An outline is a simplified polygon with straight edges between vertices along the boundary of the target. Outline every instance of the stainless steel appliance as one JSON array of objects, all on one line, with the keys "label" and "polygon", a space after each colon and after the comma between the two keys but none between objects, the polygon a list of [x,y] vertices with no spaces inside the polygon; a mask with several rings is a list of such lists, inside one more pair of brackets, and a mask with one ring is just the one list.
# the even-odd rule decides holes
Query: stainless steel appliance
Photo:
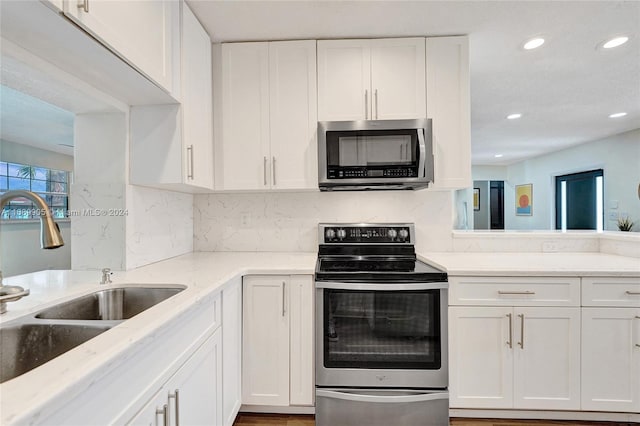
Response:
[{"label": "stainless steel appliance", "polygon": [[413,224],[319,224],[319,253],[315,274],[316,300],[316,424],[320,426],[381,426],[448,425],[447,297],[448,286],[446,273],[417,259],[414,246],[415,231]]},{"label": "stainless steel appliance", "polygon": [[318,136],[319,186],[321,190],[407,189],[415,189],[427,187],[434,178],[431,124],[431,119],[403,120],[326,121],[318,123]]}]

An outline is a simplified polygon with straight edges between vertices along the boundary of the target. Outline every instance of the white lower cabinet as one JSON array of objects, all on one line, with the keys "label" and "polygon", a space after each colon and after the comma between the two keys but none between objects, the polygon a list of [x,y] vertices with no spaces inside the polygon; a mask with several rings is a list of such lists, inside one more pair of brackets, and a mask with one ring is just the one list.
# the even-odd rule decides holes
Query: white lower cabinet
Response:
[{"label": "white lower cabinet", "polygon": [[214,334],[207,339],[167,382],[163,385],[161,389],[151,400],[128,424],[135,425],[222,425],[222,334],[219,328]]},{"label": "white lower cabinet", "polygon": [[222,331],[223,383],[223,397],[222,406],[224,426],[232,426],[241,405],[241,385],[242,375],[241,371],[242,347],[242,278],[238,277],[231,282],[222,292]]},{"label": "white lower cabinet", "polygon": [[582,410],[628,412],[640,412],[640,308],[582,308]]},{"label": "white lower cabinet", "polygon": [[[449,307],[450,359],[450,399],[452,408],[535,409],[580,410],[580,318],[579,297],[563,297],[566,288],[557,287],[558,295],[549,294],[548,285],[558,282],[558,278],[451,277],[451,304],[456,306]],[[565,299],[568,306],[544,306],[552,304],[556,305]],[[465,306],[474,298],[477,306]],[[572,279],[572,286],[579,285],[579,280]],[[509,304],[510,299],[513,306],[489,306]],[[516,306],[522,302],[529,306]]]},{"label": "white lower cabinet", "polygon": [[313,321],[313,281],[312,276],[293,275],[295,276],[245,276],[243,280],[243,334],[242,357],[242,403],[248,405],[283,406],[313,404]]}]

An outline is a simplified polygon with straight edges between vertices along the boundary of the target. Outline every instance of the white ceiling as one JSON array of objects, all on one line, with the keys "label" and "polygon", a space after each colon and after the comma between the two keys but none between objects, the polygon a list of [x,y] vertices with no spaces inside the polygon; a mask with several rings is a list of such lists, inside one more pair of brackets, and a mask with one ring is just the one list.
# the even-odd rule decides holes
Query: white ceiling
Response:
[{"label": "white ceiling", "polygon": [[0,138],[9,141],[69,155],[73,155],[74,127],[74,114],[68,111],[6,86],[0,84]]},{"label": "white ceiling", "polygon": [[[267,40],[457,35],[468,34],[470,38],[472,151],[474,164],[506,164],[640,127],[640,2],[634,1],[495,1],[238,1],[186,0],[215,42]],[[620,33],[631,37],[625,45],[607,51],[597,48],[600,43]],[[533,36],[543,36],[547,41],[541,48],[525,52],[520,45]],[[506,115],[516,112],[524,114],[520,120],[505,120]],[[625,117],[611,120],[608,115],[623,111],[629,114]],[[503,154],[503,158],[495,159],[494,154]]]}]

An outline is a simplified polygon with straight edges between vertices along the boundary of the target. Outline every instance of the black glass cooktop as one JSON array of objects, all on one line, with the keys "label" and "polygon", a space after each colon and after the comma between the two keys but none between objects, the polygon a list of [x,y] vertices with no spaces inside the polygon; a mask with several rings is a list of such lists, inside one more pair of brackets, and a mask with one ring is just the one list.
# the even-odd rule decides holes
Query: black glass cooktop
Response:
[{"label": "black glass cooktop", "polygon": [[416,259],[391,259],[381,258],[377,259],[357,258],[322,258],[318,259],[316,270],[316,280],[323,281],[337,281],[380,282],[384,281],[393,282],[442,282],[447,281],[447,274],[443,271]]}]

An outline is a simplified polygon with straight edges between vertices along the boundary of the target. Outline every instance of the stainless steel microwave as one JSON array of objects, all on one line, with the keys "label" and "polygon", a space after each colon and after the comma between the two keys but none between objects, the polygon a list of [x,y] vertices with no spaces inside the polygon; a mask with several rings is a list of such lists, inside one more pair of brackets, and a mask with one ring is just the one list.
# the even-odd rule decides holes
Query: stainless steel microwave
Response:
[{"label": "stainless steel microwave", "polygon": [[433,162],[431,119],[395,120],[327,121],[318,123],[318,132],[319,188],[324,191],[335,190],[417,189],[427,187],[434,177]]}]

